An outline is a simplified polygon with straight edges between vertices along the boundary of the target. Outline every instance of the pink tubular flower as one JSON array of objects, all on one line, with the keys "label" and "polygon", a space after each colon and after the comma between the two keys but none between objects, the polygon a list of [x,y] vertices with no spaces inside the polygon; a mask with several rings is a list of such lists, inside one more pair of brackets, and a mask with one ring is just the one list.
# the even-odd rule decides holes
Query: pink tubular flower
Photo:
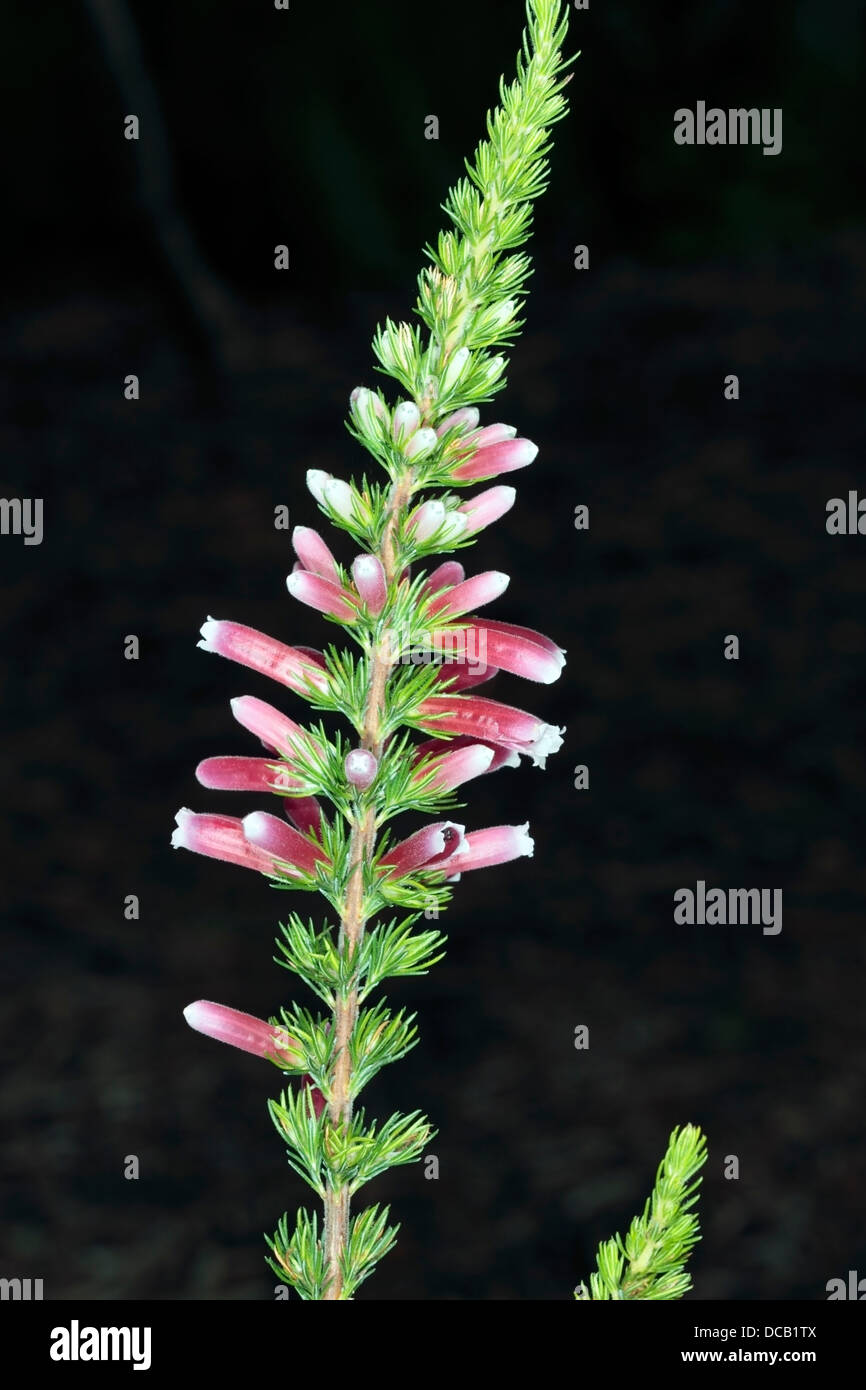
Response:
[{"label": "pink tubular flower", "polygon": [[286,817],[304,836],[314,832],[317,836],[321,832],[323,817],[321,806],[317,799],[312,796],[289,796],[283,799],[283,810]]},{"label": "pink tubular flower", "polygon": [[441,593],[429,603],[429,610],[430,615],[444,618],[457,617],[467,613],[492,601],[504,592],[510,581],[510,577],[502,572],[496,571],[487,571],[474,576]]},{"label": "pink tubular flower", "polygon": [[475,740],[490,742],[532,758],[534,765],[544,767],[547,757],[561,747],[563,729],[546,724],[528,712],[483,697],[447,694],[429,697],[418,706],[415,717],[421,726],[430,731],[467,735]]},{"label": "pink tubular flower", "polygon": [[[283,1027],[272,1025],[254,1016],[209,1001],[199,1000],[184,1008],[184,1017],[189,1026],[202,1034],[264,1059],[282,1061],[291,1067],[301,1062],[297,1049],[297,1044]],[[321,1093],[312,1083],[311,1078],[303,1077],[301,1082],[309,1087],[317,1119],[321,1115],[326,1103]]]},{"label": "pink tubular flower", "polygon": [[481,652],[492,666],[539,683],[550,684],[558,678],[565,663],[563,651],[541,635],[530,630],[503,624],[488,623],[484,619],[472,622],[461,630],[450,630],[449,640],[456,656]]},{"label": "pink tubular flower", "polygon": [[445,821],[428,825],[395,846],[382,858],[381,865],[394,877],[401,877],[423,868],[434,869],[452,857],[463,842],[464,826]]},{"label": "pink tubular flower", "polygon": [[517,431],[515,427],[501,423],[494,423],[488,426],[466,432],[456,445],[456,453],[463,456],[498,443],[516,438]]},{"label": "pink tubular flower", "polygon": [[[560,658],[564,657],[564,651],[551,639],[533,630],[486,617],[480,620],[489,631],[496,631],[508,635],[519,636],[536,644],[555,657]],[[566,664],[561,660],[561,665]]]},{"label": "pink tubular flower", "polygon": [[503,767],[516,767],[520,764],[518,752],[503,746],[474,739],[467,735],[459,735],[448,740],[438,739],[430,739],[416,746],[413,751],[413,758],[417,763],[423,758],[439,757],[444,753],[450,754],[460,749],[483,747],[488,748],[492,756],[486,772],[491,773]]},{"label": "pink tubular flower", "polygon": [[241,725],[259,738],[265,747],[286,754],[295,746],[313,741],[307,731],[301,726],[264,701],[251,696],[233,698],[230,703],[233,715]]},{"label": "pink tubular flower", "polygon": [[201,628],[201,640],[198,644],[203,650],[216,653],[272,678],[303,695],[308,694],[308,684],[323,693],[328,690],[330,681],[323,669],[300,650],[286,645],[256,630],[237,623],[209,618]]},{"label": "pink tubular flower", "polygon": [[435,742],[437,756],[431,757],[423,756],[412,778],[416,783],[432,773],[432,779],[428,784],[428,789],[443,792],[450,791],[468,781],[489,771],[494,758],[494,750],[488,745],[471,743],[455,748]]},{"label": "pink tubular flower", "polygon": [[172,835],[171,843],[174,848],[183,848],[206,856],[252,869],[270,876],[278,876],[279,871],[272,856],[246,838],[242,822],[238,818],[210,813],[195,813],[183,807],[176,815],[176,828]]},{"label": "pink tubular flower", "polygon": [[304,645],[298,644],[295,650],[301,654],[305,659],[317,667],[322,671],[326,671],[327,667],[324,653],[316,649]]},{"label": "pink tubular flower", "polygon": [[287,578],[286,583],[289,593],[296,599],[321,612],[345,622],[355,621],[358,615],[358,611],[350,593],[340,585],[306,570],[293,571]]},{"label": "pink tubular flower", "polygon": [[[304,784],[287,769],[266,759],[225,756],[205,759],[197,766],[195,774],[199,783],[211,789],[250,792],[291,792]],[[322,815],[320,804],[314,796],[285,796],[283,808],[287,818],[304,834],[321,829]]]},{"label": "pink tubular flower", "polygon": [[[448,636],[448,660],[443,662],[437,671],[437,679],[441,686],[455,692],[467,690],[487,681],[497,674],[498,668],[479,660],[473,661],[456,658],[454,654],[455,647],[459,645],[460,631],[450,630]],[[473,650],[468,643],[463,649]],[[480,655],[477,645],[474,650]]]},{"label": "pink tubular flower", "polygon": [[244,835],[251,845],[289,866],[289,872],[295,876],[315,876],[317,863],[331,864],[329,858],[322,849],[283,821],[266,812],[253,812],[245,817],[241,823]]},{"label": "pink tubular flower", "polygon": [[321,535],[312,528],[297,526],[293,530],[292,541],[293,547],[303,568],[339,586],[339,573],[335,558]]},{"label": "pink tubular flower", "polygon": [[504,485],[500,485],[486,490],[459,506],[457,510],[467,517],[466,536],[473,535],[495,522],[511,509],[516,498],[516,488]]},{"label": "pink tubular flower", "polygon": [[456,464],[450,472],[454,481],[477,481],[524,468],[533,462],[538,452],[537,446],[526,438],[504,438],[479,448],[467,459]]},{"label": "pink tubular flower", "polygon": [[385,571],[379,558],[369,553],[357,556],[352,565],[352,574],[358,593],[372,615],[378,615],[385,604],[387,593]]},{"label": "pink tubular flower", "polygon": [[530,827],[527,822],[521,826],[497,826],[468,833],[452,859],[453,868],[458,873],[503,864],[522,856],[533,857],[534,843],[528,832]]},{"label": "pink tubular flower", "polygon": [[195,775],[200,784],[211,789],[255,792],[296,789],[301,785],[298,778],[291,776],[287,769],[277,766],[266,759],[234,756],[209,757],[198,764]]},{"label": "pink tubular flower", "polygon": [[184,1017],[191,1028],[207,1036],[263,1058],[269,1058],[282,1053],[286,1061],[292,1063],[300,1060],[295,1042],[284,1027],[276,1027],[254,1016],[209,1001],[199,1000],[184,1008]]}]

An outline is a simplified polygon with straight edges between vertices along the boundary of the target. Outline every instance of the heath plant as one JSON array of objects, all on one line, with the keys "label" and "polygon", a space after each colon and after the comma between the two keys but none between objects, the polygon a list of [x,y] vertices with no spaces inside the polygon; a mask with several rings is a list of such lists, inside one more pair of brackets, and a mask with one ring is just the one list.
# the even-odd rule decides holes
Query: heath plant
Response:
[{"label": "heath plant", "polygon": [[[306,483],[326,521],[351,542],[342,561],[317,530],[298,525],[291,536],[297,559],[286,583],[291,598],[318,611],[336,639],[319,650],[290,645],[235,621],[207,618],[198,645],[269,678],[312,709],[345,720],[346,732],[329,732],[321,719],[302,722],[251,694],[231,700],[233,718],[264,747],[264,756],[211,756],[195,769],[202,786],[276,798],[275,808],[240,816],[179,811],[172,844],[265,875],[277,888],[319,893],[327,906],[322,920],[289,913],[277,939],[279,962],[309,990],[316,1003],[291,1003],[267,1021],[206,1000],[191,1004],[184,1013],[193,1029],[273,1062],[287,1080],[269,1111],[292,1165],[313,1191],[317,1205],[282,1217],[268,1243],[270,1265],[279,1278],[306,1300],[350,1300],[397,1238],[387,1206],[357,1206],[359,1190],[387,1169],[419,1160],[435,1131],[418,1110],[374,1119],[359,1102],[366,1084],[385,1066],[403,1057],[418,1041],[415,1016],[377,996],[384,980],[424,974],[443,957],[445,938],[435,925],[464,874],[486,871],[534,852],[528,824],[469,827],[453,817],[466,784],[527,760],[538,769],[561,747],[563,729],[478,691],[500,670],[546,685],[557,679],[565,663],[562,647],[537,631],[478,614],[507,591],[510,576],[495,569],[468,574],[456,556],[515,505],[516,489],[500,479],[533,465],[538,449],[512,425],[480,417],[505,384],[506,353],[519,334],[531,263],[521,247],[529,238],[534,202],[547,186],[551,129],[565,114],[567,7],[559,0],[529,0],[522,48],[510,86],[503,78],[484,138],[443,207],[451,224],[426,251],[428,262],[419,274],[416,323],[386,321],[376,331],[372,349],[389,391],[361,385],[350,393],[347,428],[369,457],[369,473],[349,480],[310,470]],[[689,1284],[681,1266],[696,1236],[690,1181],[704,1158],[700,1133],[689,1126],[673,1139],[652,1199],[625,1239],[605,1243],[582,1299],[678,1297]],[[393,832],[394,821],[409,815],[423,823],[406,837]]]}]

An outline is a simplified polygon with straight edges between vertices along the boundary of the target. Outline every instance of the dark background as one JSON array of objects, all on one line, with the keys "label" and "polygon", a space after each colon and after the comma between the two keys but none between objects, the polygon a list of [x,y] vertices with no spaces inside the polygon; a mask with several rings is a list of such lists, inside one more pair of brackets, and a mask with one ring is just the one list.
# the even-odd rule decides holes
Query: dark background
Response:
[{"label": "dark background", "polygon": [[[824,1299],[827,1279],[865,1270],[863,800],[865,796],[864,538],[826,535],[826,499],[865,485],[862,357],[866,257],[856,84],[863,60],[862,6],[853,2],[606,3],[573,15],[569,49],[581,48],[532,245],[536,274],[506,393],[483,417],[510,421],[541,446],[511,514],[482,538],[469,565],[513,574],[495,615],[544,629],[569,650],[562,681],[542,688],[502,676],[488,692],[569,728],[545,774],[526,765],[467,787],[467,825],[531,821],[536,857],[463,879],[446,919],[449,955],[426,979],[392,984],[389,999],[418,1009],[421,1045],[366,1093],[373,1113],[423,1108],[438,1128],[439,1182],[417,1165],[382,1177],[364,1195],[391,1202],[402,1238],[359,1296],[374,1299],[560,1299],[591,1270],[595,1246],[641,1208],[673,1125],[700,1122],[710,1137],[693,1299]],[[477,140],[519,43],[523,6],[476,0],[332,6],[94,1],[19,12],[6,32],[8,305],[3,350],[2,496],[44,497],[44,544],[3,536],[4,887],[1,1276],[44,1278],[46,1298],[270,1299],[261,1235],[307,1196],[265,1114],[278,1080],[264,1064],[190,1033],[180,1010],[200,996],[266,1016],[301,990],[271,962],[275,923],[290,905],[317,912],[314,899],[278,898],[253,874],[169,849],[176,808],[246,811],[257,803],[198,789],[192,769],[207,754],[256,751],[229,713],[229,697],[254,692],[303,718],[301,702],[194,646],[207,613],[319,646],[326,627],[284,593],[292,556],[272,510],[287,503],[294,523],[320,525],[304,470],[359,471],[366,461],[343,428],[350,388],[376,382],[369,341],[380,318],[410,316],[421,249],[444,221],[439,206]],[[676,147],[672,112],[697,103],[784,108],[783,149]],[[675,926],[671,895],[701,877],[710,885],[783,888],[784,928]],[[142,113],[142,140],[123,140],[122,117]],[[575,504],[591,506],[591,531],[573,531]],[[740,662],[722,660],[726,633],[741,637]],[[273,270],[275,244],[290,245],[291,271]],[[126,894],[141,895],[141,920],[123,920]],[[590,245],[590,271],[573,270],[575,244]],[[722,399],[727,372],[740,375],[740,401]],[[590,765],[590,791],[573,790],[575,764]],[[123,376],[135,372],[142,400],[123,400]],[[129,633],[140,636],[141,660],[122,659]],[[588,1053],[571,1045],[579,1023],[591,1028]],[[427,114],[440,116],[439,142],[423,139]],[[127,1154],[139,1155],[141,1179],[123,1180]],[[729,1154],[740,1157],[739,1181],[722,1178]]]}]

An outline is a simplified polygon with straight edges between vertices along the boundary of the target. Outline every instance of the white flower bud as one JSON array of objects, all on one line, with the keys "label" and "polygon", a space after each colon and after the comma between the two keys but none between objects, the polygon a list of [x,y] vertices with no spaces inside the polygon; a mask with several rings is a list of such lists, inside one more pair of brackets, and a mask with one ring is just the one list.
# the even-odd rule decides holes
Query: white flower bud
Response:
[{"label": "white flower bud", "polygon": [[503,356],[499,355],[490,358],[482,367],[483,377],[479,389],[481,393],[485,393],[501,376],[506,364],[506,360]]},{"label": "white flower bud", "polygon": [[401,401],[394,410],[392,427],[394,439],[398,442],[405,441],[412,437],[419,427],[420,423],[420,413],[416,404],[410,401]]},{"label": "white flower bud", "polygon": [[495,334],[512,320],[515,310],[515,300],[509,299],[497,305],[492,305],[478,316],[475,322],[475,330],[485,335]]},{"label": "white flower bud", "polygon": [[380,438],[383,424],[387,425],[388,412],[377,393],[365,387],[356,387],[350,397],[352,414],[361,431],[370,438]]},{"label": "white flower bud", "polygon": [[416,431],[404,449],[405,457],[413,459],[428,454],[438,445],[438,437],[433,429],[425,427]]},{"label": "white flower bud", "polygon": [[442,545],[450,544],[461,538],[467,529],[468,519],[457,510],[447,512],[441,537]]},{"label": "white flower bud", "polygon": [[355,517],[354,495],[352,489],[345,481],[331,477],[324,485],[323,492],[324,502],[331,511],[345,521],[353,521]]},{"label": "white flower bud", "polygon": [[332,475],[321,470],[311,469],[306,472],[306,481],[308,489],[319,504],[324,506],[324,490],[325,486],[331,479]]},{"label": "white flower bud", "polygon": [[441,378],[441,390],[443,394],[449,392],[455,387],[463,373],[466,366],[470,359],[471,355],[468,348],[462,347],[455,351],[451,357]]}]

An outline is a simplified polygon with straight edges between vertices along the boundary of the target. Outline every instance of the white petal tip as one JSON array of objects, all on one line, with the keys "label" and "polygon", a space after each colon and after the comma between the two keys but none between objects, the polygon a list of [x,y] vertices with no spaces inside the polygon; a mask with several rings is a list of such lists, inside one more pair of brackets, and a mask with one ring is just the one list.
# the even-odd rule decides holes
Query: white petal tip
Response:
[{"label": "white petal tip", "polygon": [[562,736],[565,732],[565,727],[559,728],[557,726],[545,725],[532,747],[527,751],[535,766],[545,768],[547,757],[559,750],[562,745],[563,740]]},{"label": "white petal tip", "polygon": [[317,502],[321,505],[324,499],[324,490],[327,483],[331,479],[331,475],[321,470],[312,469],[307,471],[306,476],[306,484],[309,491]]},{"label": "white petal tip", "polygon": [[494,749],[482,744],[477,744],[470,750],[472,754],[471,765],[476,776],[480,775],[488,770],[493,760],[495,753]]},{"label": "white petal tip", "polygon": [[516,827],[517,834],[518,854],[533,858],[534,850],[534,841],[529,832],[529,824],[528,822],[521,826]]},{"label": "white petal tip", "polygon": [[176,848],[188,848],[187,826],[189,821],[193,818],[194,814],[189,808],[180,808],[175,817],[176,827],[171,836],[171,847]]}]

